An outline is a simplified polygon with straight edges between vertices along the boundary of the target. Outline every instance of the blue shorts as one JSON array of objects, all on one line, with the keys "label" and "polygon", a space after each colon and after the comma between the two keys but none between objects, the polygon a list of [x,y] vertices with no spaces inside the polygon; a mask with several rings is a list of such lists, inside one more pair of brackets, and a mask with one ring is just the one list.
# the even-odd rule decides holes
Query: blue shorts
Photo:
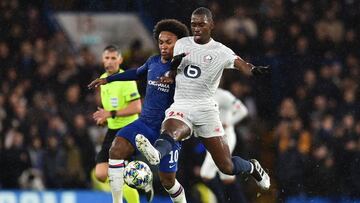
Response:
[{"label": "blue shorts", "polygon": [[[137,134],[141,134],[143,135],[153,144],[160,135],[160,128],[159,130],[155,130],[151,128],[145,123],[139,119],[137,119],[137,120],[126,126],[117,132],[116,136],[122,137],[126,139],[132,144],[136,151],[136,154],[140,153],[136,147],[135,138]],[[159,169],[159,171],[164,172],[176,172],[178,168],[178,162],[179,154],[181,149],[181,145],[179,142],[178,145],[174,146],[171,152],[160,160]]]}]

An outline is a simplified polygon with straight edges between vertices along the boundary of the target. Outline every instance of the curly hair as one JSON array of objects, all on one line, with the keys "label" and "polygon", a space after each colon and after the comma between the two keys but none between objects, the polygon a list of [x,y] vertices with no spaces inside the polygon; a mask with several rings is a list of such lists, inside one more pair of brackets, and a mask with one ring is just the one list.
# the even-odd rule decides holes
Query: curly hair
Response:
[{"label": "curly hair", "polygon": [[163,31],[167,31],[172,33],[176,35],[178,39],[189,36],[189,32],[188,28],[184,24],[179,21],[175,19],[163,19],[156,24],[153,31],[153,36],[157,41],[159,37],[159,34]]}]

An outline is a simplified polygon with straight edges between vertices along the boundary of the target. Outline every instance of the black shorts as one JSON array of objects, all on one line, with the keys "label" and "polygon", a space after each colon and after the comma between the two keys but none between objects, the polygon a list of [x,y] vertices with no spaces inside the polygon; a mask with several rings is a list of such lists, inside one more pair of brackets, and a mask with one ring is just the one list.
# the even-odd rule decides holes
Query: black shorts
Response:
[{"label": "black shorts", "polygon": [[109,150],[116,135],[116,133],[121,129],[108,129],[108,130],[105,136],[104,140],[102,144],[101,150],[99,152],[96,157],[96,163],[102,163],[106,162],[107,164],[109,157]]}]

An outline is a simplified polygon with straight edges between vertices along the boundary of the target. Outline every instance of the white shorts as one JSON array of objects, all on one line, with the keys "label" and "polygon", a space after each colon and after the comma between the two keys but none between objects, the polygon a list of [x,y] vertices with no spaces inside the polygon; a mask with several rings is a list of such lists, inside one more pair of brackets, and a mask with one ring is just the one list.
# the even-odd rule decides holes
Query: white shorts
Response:
[{"label": "white shorts", "polygon": [[191,134],[186,139],[190,137],[194,133],[194,137],[211,138],[209,137],[224,136],[224,131],[221,121],[220,121],[218,108],[214,103],[214,106],[206,107],[200,106],[202,107],[190,106],[192,107],[184,106],[178,106],[173,104],[165,112],[166,116],[163,122],[169,119],[177,119],[183,121],[191,130]]},{"label": "white shorts", "polygon": [[[218,173],[221,180],[232,180],[236,177],[233,175],[227,175],[221,172],[216,165],[213,160],[210,153],[206,151],[206,156],[204,161],[201,167],[200,174],[201,177],[204,178],[211,179],[215,178],[216,174]],[[228,144],[230,152],[231,154],[234,150],[236,145],[236,135],[233,127],[232,126],[225,129],[225,135],[224,137]]]}]

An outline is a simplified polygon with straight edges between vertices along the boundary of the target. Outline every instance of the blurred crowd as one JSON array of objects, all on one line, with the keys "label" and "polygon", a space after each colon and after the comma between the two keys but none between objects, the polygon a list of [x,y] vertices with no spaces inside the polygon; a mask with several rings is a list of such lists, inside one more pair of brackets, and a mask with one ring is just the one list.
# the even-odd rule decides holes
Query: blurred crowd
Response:
[{"label": "blurred crowd", "polygon": [[[336,1],[326,0],[268,0],[218,1],[214,0],[188,4],[189,8],[177,10],[176,15],[187,25],[192,10],[199,6],[207,6],[213,11],[215,22],[214,38],[229,46],[243,58],[255,64],[272,66],[271,78],[247,78],[230,70],[224,73],[224,87],[242,100],[249,109],[250,117],[236,126],[239,144],[234,152],[246,158],[257,157],[270,171],[274,187],[268,194],[268,200],[282,202],[287,200],[312,198],[339,199],[360,198],[360,108],[359,104],[360,58],[360,2],[353,0]],[[95,164],[95,156],[104,135],[104,129],[95,125],[91,118],[92,113],[100,103],[98,92],[87,90],[86,85],[103,71],[99,58],[86,47],[74,51],[65,33],[51,28],[40,1],[2,0],[0,4],[0,88],[0,188],[91,188],[90,173]],[[194,177],[184,179],[184,186],[190,186],[199,180],[199,167],[203,153],[197,146],[196,141],[184,142],[183,159],[187,163],[179,172],[179,176]],[[142,50],[140,41],[134,41],[128,50],[123,50],[125,61],[124,67],[138,67],[154,50]],[[154,20],[164,17],[172,17],[169,12],[161,12],[163,8],[176,4],[176,1],[165,1],[155,13],[141,13],[141,16],[153,15]],[[250,191],[251,185],[244,179],[244,185],[250,201],[256,199],[256,191]],[[193,159],[189,161],[186,157],[192,157],[195,152],[200,160]],[[134,3],[128,6],[135,10]],[[51,6],[52,1],[45,1]]]}]

